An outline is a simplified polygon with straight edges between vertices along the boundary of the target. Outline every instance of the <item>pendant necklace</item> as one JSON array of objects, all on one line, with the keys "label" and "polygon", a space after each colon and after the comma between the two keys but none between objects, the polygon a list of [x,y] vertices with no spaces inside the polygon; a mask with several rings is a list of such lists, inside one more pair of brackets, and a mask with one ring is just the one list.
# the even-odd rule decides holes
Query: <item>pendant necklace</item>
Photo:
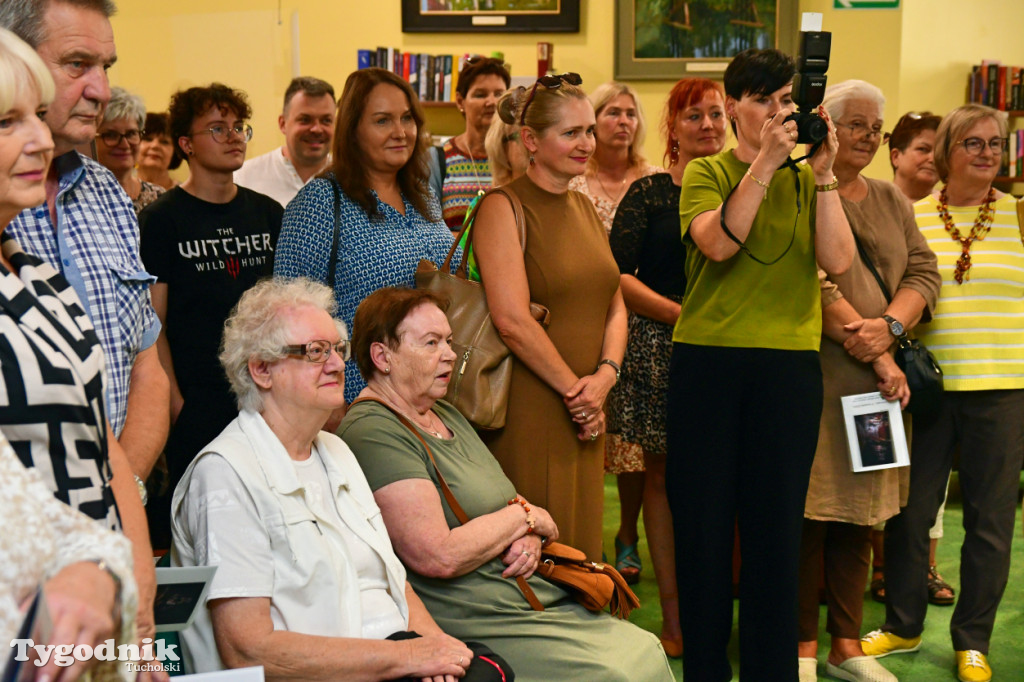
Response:
[{"label": "pendant necklace", "polygon": [[962,284],[965,277],[970,280],[969,271],[971,267],[971,260],[970,249],[973,242],[983,240],[990,230],[994,216],[994,212],[991,205],[995,198],[995,190],[990,188],[984,204],[979,207],[977,215],[968,235],[964,238],[953,222],[948,210],[947,199],[947,186],[942,187],[939,197],[939,215],[943,222],[946,230],[954,240],[960,243],[962,251],[956,263],[954,278],[958,284]]},{"label": "pendant necklace", "polygon": [[[433,429],[432,426],[424,426],[420,424],[408,414],[404,411],[400,409],[395,405],[391,403],[394,408],[407,419],[414,424],[428,433],[440,439],[444,440],[448,438],[441,433]],[[433,414],[431,410],[428,410],[427,415],[428,422],[430,419],[430,415]]]},{"label": "pendant necklace", "polygon": [[628,170],[626,175],[621,181],[617,200],[608,190],[600,175],[600,171],[596,171],[595,175],[602,189],[610,201],[615,206],[617,206],[621,197],[629,175]]},{"label": "pendant necklace", "polygon": [[482,186],[482,183],[480,179],[476,161],[473,156],[468,140],[466,140],[466,145],[467,155],[471,163],[477,184],[477,197],[483,196],[486,193]]}]

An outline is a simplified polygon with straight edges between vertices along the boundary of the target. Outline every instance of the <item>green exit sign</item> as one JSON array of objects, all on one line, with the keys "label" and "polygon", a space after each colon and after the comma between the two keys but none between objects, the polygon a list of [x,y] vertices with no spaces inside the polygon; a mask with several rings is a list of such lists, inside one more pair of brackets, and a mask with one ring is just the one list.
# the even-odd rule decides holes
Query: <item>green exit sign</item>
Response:
[{"label": "green exit sign", "polygon": [[898,9],[900,4],[899,0],[834,0],[834,9]]}]

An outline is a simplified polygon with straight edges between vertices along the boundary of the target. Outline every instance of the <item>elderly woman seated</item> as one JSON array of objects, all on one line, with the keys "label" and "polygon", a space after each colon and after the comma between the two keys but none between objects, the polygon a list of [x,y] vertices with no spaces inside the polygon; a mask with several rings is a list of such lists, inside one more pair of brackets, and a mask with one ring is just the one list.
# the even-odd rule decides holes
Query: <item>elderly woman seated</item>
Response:
[{"label": "elderly woman seated", "polygon": [[451,682],[456,678],[472,679],[479,665],[485,679],[501,679],[491,656],[475,656],[467,645],[443,633],[407,583],[405,570],[394,554],[377,505],[352,453],[338,437],[320,430],[332,411],[343,405],[344,363],[349,351],[343,323],[333,317],[336,307],[331,289],[307,280],[264,280],[244,294],[225,326],[221,359],[239,404],[240,415],[193,460],[174,493],[172,566],[218,565],[206,606],[192,628],[182,634],[186,664],[193,672],[262,664],[268,679],[402,680],[410,678]]},{"label": "elderly woman seated", "polygon": [[[440,301],[431,292],[387,287],[364,299],[356,311],[354,348],[359,369],[369,385],[360,395],[385,402],[355,402],[337,431],[354,451],[374,493],[397,553],[409,570],[409,579],[439,626],[456,637],[468,635],[503,652],[520,680],[615,680],[671,681],[673,677],[657,637],[608,614],[589,612],[558,586],[533,573],[538,568],[543,540],[558,538],[558,527],[548,513],[523,499],[465,418],[443,400],[456,358],[450,346],[451,331]],[[439,480],[418,435],[424,438],[455,498],[471,519],[461,526],[439,490]],[[513,578],[525,577],[545,610],[533,611]],[[396,412],[416,425],[419,435],[402,425]]]}]

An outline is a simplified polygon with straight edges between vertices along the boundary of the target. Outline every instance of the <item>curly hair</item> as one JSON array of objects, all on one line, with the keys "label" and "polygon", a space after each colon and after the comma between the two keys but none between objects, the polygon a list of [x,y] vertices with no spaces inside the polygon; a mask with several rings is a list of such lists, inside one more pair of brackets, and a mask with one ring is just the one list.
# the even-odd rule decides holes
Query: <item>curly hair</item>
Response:
[{"label": "curly hair", "polygon": [[263,409],[263,398],[249,371],[248,363],[252,359],[271,363],[285,357],[282,348],[289,342],[288,335],[290,330],[285,326],[286,317],[279,314],[283,309],[313,308],[322,310],[332,317],[342,339],[347,338],[344,322],[336,318],[337,304],[333,292],[323,284],[304,278],[287,279],[281,278],[269,278],[260,281],[244,293],[225,322],[218,359],[223,367],[240,410],[259,412]]},{"label": "curly hair", "polygon": [[509,73],[502,60],[488,57],[477,57],[471,61],[467,61],[459,75],[455,91],[463,98],[467,97],[474,81],[481,76],[490,75],[498,75],[504,81],[506,89],[510,86],[511,78]]},{"label": "curly hair", "polygon": [[120,87],[112,87],[110,99],[103,112],[103,121],[108,122],[123,118],[134,121],[140,130],[144,130],[146,118],[145,106],[142,98]]},{"label": "curly hair", "polygon": [[175,155],[184,158],[179,142],[180,137],[189,137],[194,120],[214,107],[222,111],[230,111],[243,120],[250,119],[252,114],[246,93],[216,82],[204,87],[194,87],[174,93],[171,98],[168,114],[168,126],[170,135],[175,147]]}]

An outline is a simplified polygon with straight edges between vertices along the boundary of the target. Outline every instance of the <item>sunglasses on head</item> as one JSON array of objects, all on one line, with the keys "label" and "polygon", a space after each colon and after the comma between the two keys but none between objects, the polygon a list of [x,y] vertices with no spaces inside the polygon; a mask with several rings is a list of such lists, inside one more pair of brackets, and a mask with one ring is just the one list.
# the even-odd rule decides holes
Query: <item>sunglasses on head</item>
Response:
[{"label": "sunglasses on head", "polygon": [[579,73],[569,73],[543,76],[538,78],[531,90],[523,109],[520,118],[520,125],[525,125],[525,119],[526,113],[535,96],[538,86],[542,85],[546,88],[551,89],[559,89],[563,83],[574,86],[578,86],[582,84],[582,79]]}]

